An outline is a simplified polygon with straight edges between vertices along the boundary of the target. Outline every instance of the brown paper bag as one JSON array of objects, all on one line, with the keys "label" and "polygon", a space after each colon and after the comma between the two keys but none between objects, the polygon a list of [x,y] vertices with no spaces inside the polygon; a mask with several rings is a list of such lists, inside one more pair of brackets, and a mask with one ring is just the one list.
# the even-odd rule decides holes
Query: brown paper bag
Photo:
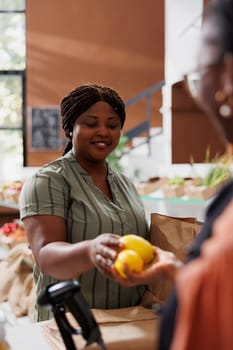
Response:
[{"label": "brown paper bag", "polygon": [[150,241],[155,245],[165,250],[171,251],[176,255],[178,259],[184,261],[186,254],[187,250],[194,241],[201,227],[201,223],[197,219],[193,217],[187,218],[181,218],[173,217],[155,213],[152,213],[151,216],[150,237]]},{"label": "brown paper bag", "polygon": [[33,279],[32,272],[33,258],[31,249],[28,247],[28,243],[20,243],[10,250],[10,251],[6,258],[0,262],[0,273],[1,277],[0,292],[0,302],[8,301],[14,314],[18,317],[27,315],[29,311],[29,296],[31,293],[33,286]]},{"label": "brown paper bag", "polygon": [[[172,217],[156,213],[152,213],[151,216],[150,239],[151,243],[162,249],[173,252],[177,258],[184,262],[187,250],[191,246],[200,230],[202,224],[195,218],[182,218]],[[161,278],[158,278],[149,285],[149,291],[145,293],[142,301],[142,305],[147,307],[154,303],[162,303],[166,301],[173,286],[173,281],[165,277]]]}]

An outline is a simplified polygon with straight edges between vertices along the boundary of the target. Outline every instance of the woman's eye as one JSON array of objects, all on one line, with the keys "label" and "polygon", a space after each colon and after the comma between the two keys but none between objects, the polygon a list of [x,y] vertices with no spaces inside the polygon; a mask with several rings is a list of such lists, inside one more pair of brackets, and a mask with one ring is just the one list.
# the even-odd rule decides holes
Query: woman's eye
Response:
[{"label": "woman's eye", "polygon": [[118,124],[111,124],[107,126],[109,127],[107,128],[113,129],[115,129],[121,126]]},{"label": "woman's eye", "polygon": [[[119,128],[120,128],[120,124],[116,123],[112,124],[106,124],[106,126],[105,127],[110,129],[113,130]],[[100,125],[97,123],[85,122],[84,124],[89,128],[96,128]]]},{"label": "woman's eye", "polygon": [[86,126],[90,128],[92,128],[96,127],[97,124],[95,123],[86,123]]}]

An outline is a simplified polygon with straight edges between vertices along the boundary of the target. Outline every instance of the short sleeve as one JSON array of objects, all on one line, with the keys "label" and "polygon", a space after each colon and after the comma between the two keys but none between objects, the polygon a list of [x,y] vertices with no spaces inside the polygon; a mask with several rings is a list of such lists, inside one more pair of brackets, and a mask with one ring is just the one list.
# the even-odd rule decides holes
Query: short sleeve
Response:
[{"label": "short sleeve", "polygon": [[62,175],[52,170],[47,170],[36,173],[32,178],[27,180],[24,184],[21,192],[19,201],[20,211],[20,218],[22,219],[29,216],[38,215],[53,215],[60,216],[66,218],[69,204],[69,186],[64,179]]}]

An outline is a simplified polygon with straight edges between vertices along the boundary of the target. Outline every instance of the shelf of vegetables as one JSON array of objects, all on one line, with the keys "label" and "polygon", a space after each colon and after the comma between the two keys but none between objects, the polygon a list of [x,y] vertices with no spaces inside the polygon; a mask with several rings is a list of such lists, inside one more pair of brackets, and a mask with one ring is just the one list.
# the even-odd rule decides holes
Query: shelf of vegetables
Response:
[{"label": "shelf of vegetables", "polygon": [[177,217],[196,217],[199,221],[204,221],[205,209],[216,194],[226,183],[232,179],[232,168],[227,162],[217,162],[210,164],[206,164],[205,173],[200,175],[199,169],[196,165],[192,175],[187,176],[187,166],[183,166],[185,177],[171,171],[176,167],[172,167],[165,173],[170,174],[170,177],[166,176],[159,176],[150,178],[146,181],[135,184],[140,194],[144,204],[148,218],[150,220],[150,212],[155,212],[166,215]]},{"label": "shelf of vegetables", "polygon": [[1,184],[0,189],[0,225],[18,218],[19,214],[18,201],[20,192],[22,188],[23,182],[22,180],[16,180],[14,181]]}]

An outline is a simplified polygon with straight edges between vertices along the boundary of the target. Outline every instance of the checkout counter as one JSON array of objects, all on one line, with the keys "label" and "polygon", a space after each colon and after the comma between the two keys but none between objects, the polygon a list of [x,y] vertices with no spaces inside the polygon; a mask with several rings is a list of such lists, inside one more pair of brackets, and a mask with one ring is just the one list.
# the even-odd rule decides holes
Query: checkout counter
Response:
[{"label": "checkout counter", "polygon": [[190,217],[196,218],[199,222],[203,222],[205,217],[205,213],[206,209],[210,202],[210,200],[203,200],[183,198],[165,198],[151,194],[152,195],[141,195],[142,200],[145,208],[146,216],[150,223],[150,217],[151,213],[156,213],[173,217],[185,218]]}]

